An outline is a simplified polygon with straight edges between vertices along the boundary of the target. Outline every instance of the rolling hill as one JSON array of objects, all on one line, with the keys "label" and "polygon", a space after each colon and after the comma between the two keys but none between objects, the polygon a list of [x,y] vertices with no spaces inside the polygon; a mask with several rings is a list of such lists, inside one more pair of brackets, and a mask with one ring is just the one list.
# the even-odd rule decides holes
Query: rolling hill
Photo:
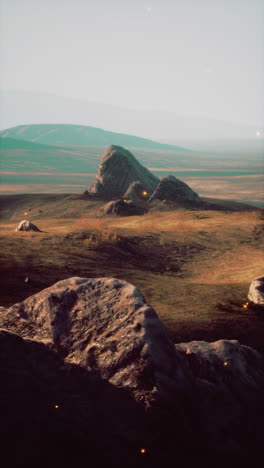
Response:
[{"label": "rolling hill", "polygon": [[165,150],[184,151],[185,149],[175,145],[164,144],[143,138],[135,136],[107,131],[99,128],[81,125],[55,124],[36,124],[32,125],[22,125],[4,130],[0,133],[0,137],[5,138],[27,141],[44,145],[69,146],[109,146],[112,144],[132,148],[161,149]]},{"label": "rolling hill", "polygon": [[0,136],[0,151],[15,150],[20,149],[18,150],[23,150],[38,151],[50,149],[57,149],[57,147],[56,146],[46,145],[25,140]]}]

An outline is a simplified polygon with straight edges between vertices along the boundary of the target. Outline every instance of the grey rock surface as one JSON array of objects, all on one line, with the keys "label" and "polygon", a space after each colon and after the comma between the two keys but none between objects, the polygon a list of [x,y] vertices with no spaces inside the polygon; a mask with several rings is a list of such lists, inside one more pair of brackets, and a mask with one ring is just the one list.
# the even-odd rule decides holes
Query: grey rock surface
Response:
[{"label": "grey rock surface", "polygon": [[199,197],[187,184],[171,175],[164,177],[160,180],[158,185],[149,199],[149,202],[155,200],[181,202],[197,202],[201,199]]},{"label": "grey rock surface", "polygon": [[146,209],[135,202],[131,200],[125,200],[117,200],[108,202],[107,204],[102,207],[100,211],[105,215],[109,215],[113,214],[121,216],[142,215],[147,211]]},{"label": "grey rock surface", "polygon": [[254,302],[256,304],[264,305],[264,276],[260,276],[260,277],[254,279],[251,283],[249,289],[248,297],[250,301]]},{"label": "grey rock surface", "polygon": [[22,220],[19,224],[15,230],[16,231],[28,231],[41,232],[37,226],[32,223],[28,220]]},{"label": "grey rock surface", "polygon": [[123,387],[128,387],[137,393],[144,389],[155,393],[158,388],[162,389],[168,385],[178,387],[187,385],[188,368],[177,364],[183,360],[176,355],[173,344],[169,339],[164,328],[153,309],[146,302],[138,289],[124,281],[111,278],[90,279],[80,278],[72,278],[63,280],[18,304],[14,305],[1,315],[0,323],[24,337],[45,342],[62,354],[67,362],[78,364],[87,369],[93,369],[96,373],[110,382]]},{"label": "grey rock surface", "polygon": [[145,190],[152,193],[155,188],[159,184],[159,179],[153,175],[150,171],[140,164],[131,152],[119,146],[111,145],[104,153],[95,179],[89,190],[90,194],[96,195],[106,199],[112,199],[116,197],[122,197],[132,182],[137,181],[143,186]]}]

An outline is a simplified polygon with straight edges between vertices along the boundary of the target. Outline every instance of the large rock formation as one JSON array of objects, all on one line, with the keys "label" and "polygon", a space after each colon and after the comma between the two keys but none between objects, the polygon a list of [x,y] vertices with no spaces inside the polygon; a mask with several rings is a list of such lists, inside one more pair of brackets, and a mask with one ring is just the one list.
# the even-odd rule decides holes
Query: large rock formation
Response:
[{"label": "large rock formation", "polygon": [[249,300],[255,303],[256,304],[264,305],[264,275],[260,277],[256,278],[251,282],[248,295]]},{"label": "large rock formation", "polygon": [[163,177],[160,181],[158,185],[149,199],[149,202],[155,200],[179,202],[188,202],[197,203],[200,199],[199,197],[187,184],[171,175],[170,176]]},{"label": "large rock formation", "polygon": [[28,220],[22,220],[16,228],[15,231],[28,231],[41,232],[37,226],[32,223]]},{"label": "large rock formation", "polygon": [[[97,389],[90,380],[85,386],[79,379],[76,384],[69,380],[72,371],[76,377],[80,370],[108,382],[117,390],[124,389],[127,400],[123,404],[124,422],[112,420],[110,443],[120,445],[120,438],[125,438],[127,443],[133,445],[138,437],[156,454],[158,466],[164,465],[167,456],[175,456],[178,461],[186,461],[191,446],[195,461],[208,457],[209,465],[217,459],[231,462],[251,459],[253,453],[262,453],[261,429],[264,415],[263,410],[264,370],[263,358],[258,352],[235,341],[221,340],[215,343],[193,342],[174,345],[171,341],[153,309],[145,301],[139,290],[127,282],[112,278],[89,279],[85,278],[72,278],[59,282],[22,302],[0,312],[0,326],[19,334],[24,340],[4,332],[1,353],[4,371],[2,382],[14,377],[7,389],[6,399],[11,388],[13,397],[29,374],[28,384],[32,395],[39,388],[44,388],[42,395],[49,394],[55,403],[60,397],[67,411],[62,414],[62,425],[67,422],[87,438],[87,422],[91,416],[86,412],[81,416],[81,409],[93,406],[93,400],[95,393],[99,407],[109,393]],[[139,406],[146,409],[146,427],[141,424],[143,420],[137,418],[130,424]],[[116,396],[110,404],[113,412],[116,404],[118,415],[121,396]],[[13,352],[19,365],[11,364]],[[60,384],[54,380],[57,372],[61,378]],[[137,434],[136,420],[139,421],[140,438]],[[49,348],[54,357],[47,353],[42,347]],[[145,466],[155,466],[151,459]],[[133,460],[128,452],[126,461]]]},{"label": "large rock formation", "polygon": [[134,202],[135,201],[124,199],[126,200],[117,200],[108,202],[107,204],[102,207],[101,208],[101,212],[106,215],[109,215],[114,214],[119,216],[123,216],[142,215],[147,211],[145,208]]},{"label": "large rock formation", "polygon": [[95,179],[89,191],[91,194],[99,196],[106,199],[112,199],[118,197],[122,197],[132,182],[138,181],[148,193],[152,193],[155,188],[159,183],[159,179],[153,175],[150,171],[140,164],[131,152],[119,146],[111,145],[105,152],[103,156]]}]

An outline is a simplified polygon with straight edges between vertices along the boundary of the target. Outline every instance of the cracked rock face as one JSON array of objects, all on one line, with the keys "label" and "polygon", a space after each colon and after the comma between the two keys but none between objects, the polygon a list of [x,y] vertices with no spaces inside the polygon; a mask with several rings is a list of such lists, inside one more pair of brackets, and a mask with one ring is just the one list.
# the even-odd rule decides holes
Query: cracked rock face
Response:
[{"label": "cracked rock face", "polygon": [[87,369],[95,371],[100,377],[104,378],[117,385],[139,391],[143,389],[156,392],[158,388],[162,389],[169,385],[174,386],[182,386],[185,379],[187,384],[188,369],[176,363],[183,360],[176,355],[175,350],[155,312],[146,302],[138,289],[124,281],[111,278],[92,279],[78,278],[72,278],[61,281],[24,301],[13,306],[1,314],[1,323],[7,325],[9,329],[18,332],[21,336],[44,342],[48,344],[62,355],[67,362],[78,364]]},{"label": "cracked rock face", "polygon": [[256,304],[264,305],[264,276],[262,276],[255,279],[254,279],[250,285],[248,296],[249,300],[255,303]]},{"label": "cracked rock face", "polygon": [[38,227],[29,221],[27,220],[22,220],[19,224],[15,230],[16,231],[30,231],[41,232]]},{"label": "cracked rock face", "polygon": [[137,181],[143,186],[145,190],[152,193],[155,188],[159,183],[159,179],[153,175],[150,171],[140,164],[130,151],[118,146],[112,145],[105,152],[103,156],[95,179],[89,191],[90,194],[101,196],[103,198],[108,199],[112,199],[116,197],[122,197],[129,187],[132,182]]},{"label": "cracked rock face", "polygon": [[171,175],[163,177],[154,191],[149,200],[149,202],[155,200],[181,202],[197,202],[201,199],[199,197],[187,184]]}]

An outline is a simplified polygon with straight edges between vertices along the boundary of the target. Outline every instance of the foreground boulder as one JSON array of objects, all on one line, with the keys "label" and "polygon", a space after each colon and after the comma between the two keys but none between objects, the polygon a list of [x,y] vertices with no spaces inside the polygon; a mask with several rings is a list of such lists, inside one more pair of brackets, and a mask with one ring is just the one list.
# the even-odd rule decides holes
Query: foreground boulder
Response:
[{"label": "foreground boulder", "polygon": [[101,212],[106,215],[110,215],[113,214],[121,216],[142,215],[147,211],[144,207],[141,206],[131,200],[115,200],[117,201],[112,201],[108,203],[101,208]]},{"label": "foreground boulder", "polygon": [[260,277],[256,278],[251,282],[248,295],[249,300],[256,304],[264,305],[264,275]]},{"label": "foreground boulder", "polygon": [[[263,357],[256,351],[233,340],[220,340],[214,343],[196,342],[173,344],[152,307],[147,304],[139,290],[127,282],[112,278],[89,279],[85,278],[71,278],[59,282],[22,302],[0,311],[0,325],[22,337],[4,339],[2,352],[4,370],[2,382],[10,378],[10,372],[15,374],[14,381],[7,388],[15,393],[15,386],[26,376],[24,367],[29,365],[34,377],[29,379],[30,392],[46,384],[49,371],[54,379],[58,372],[49,363],[52,355],[44,355],[48,349],[54,354],[62,380],[81,369],[98,380],[109,384],[116,390],[122,390],[128,399],[123,405],[124,421],[129,421],[140,407],[145,410],[146,420],[136,417],[141,440],[162,457],[156,466],[163,466],[167,455],[186,462],[191,446],[195,461],[208,458],[209,466],[217,460],[225,462],[252,460],[252,453],[260,454],[262,450],[264,371]],[[96,394],[99,406],[105,399],[105,393],[91,386],[89,391],[80,381],[80,389],[84,389],[80,402],[76,385],[52,381],[50,392],[58,398],[58,388],[65,390],[64,405],[70,409],[62,418],[75,428],[77,419],[78,430],[86,436],[87,412],[82,421],[81,409],[87,405],[93,406],[92,395]],[[135,444],[137,430],[136,426],[127,426],[118,419],[111,428],[111,434],[118,435],[116,445],[120,444],[120,437],[125,437],[128,444]],[[13,364],[8,365],[15,352],[19,363],[14,371]],[[122,393],[109,405],[120,407]],[[79,403],[77,415],[74,408],[76,397]],[[45,349],[42,354],[37,354],[37,349]],[[152,459],[149,465],[143,466],[155,466]],[[126,461],[131,459],[129,452]]]},{"label": "foreground boulder", "polygon": [[41,232],[39,228],[28,220],[22,220],[19,224],[15,230],[16,231],[28,231]]},{"label": "foreground boulder", "polygon": [[105,152],[103,156],[95,179],[89,191],[90,194],[99,196],[106,199],[112,199],[118,197],[122,197],[129,187],[131,183],[138,181],[147,192],[152,193],[155,188],[159,183],[159,179],[153,175],[150,171],[140,164],[131,152],[119,146],[111,145]]},{"label": "foreground boulder", "polygon": [[160,180],[158,185],[149,199],[149,202],[155,200],[179,202],[190,202],[194,203],[199,201],[200,199],[199,197],[187,184],[171,175],[164,177]]},{"label": "foreground boulder", "polygon": [[187,367],[177,365],[178,360],[182,361],[182,358],[176,355],[175,350],[155,312],[146,302],[138,289],[124,281],[111,278],[92,279],[80,278],[71,278],[63,280],[18,304],[14,305],[1,315],[1,326],[8,323],[10,329],[17,332],[22,336],[47,343],[61,354],[67,362],[78,364],[89,370],[94,370],[101,377],[106,379],[110,382],[123,387],[128,387],[139,395],[140,391],[146,390],[155,392],[168,384],[174,388],[178,385],[186,387],[189,373]]}]

